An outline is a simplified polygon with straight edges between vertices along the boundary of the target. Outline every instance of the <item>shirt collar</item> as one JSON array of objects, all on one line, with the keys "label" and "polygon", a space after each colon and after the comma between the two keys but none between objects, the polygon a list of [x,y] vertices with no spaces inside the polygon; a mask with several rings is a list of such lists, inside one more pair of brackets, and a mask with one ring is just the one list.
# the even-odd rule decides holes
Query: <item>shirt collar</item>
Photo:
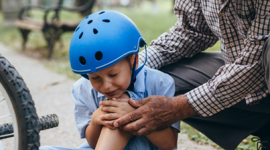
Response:
[{"label": "shirt collar", "polygon": [[147,67],[144,66],[141,71],[140,71],[136,77],[136,80],[134,84],[134,92],[145,92],[145,70],[146,72],[145,68]]},{"label": "shirt collar", "polygon": [[[144,83],[145,79],[145,72],[144,74],[145,70],[145,66],[144,66],[141,71],[140,71],[136,77],[136,80],[134,84],[134,92],[145,92],[145,81]],[[104,95],[98,92],[96,93],[98,93],[97,96],[100,97],[105,97]],[[138,65],[141,66],[141,64]]]},{"label": "shirt collar", "polygon": [[104,95],[98,92],[97,91],[98,94],[96,95],[100,98],[101,97],[106,97]]}]

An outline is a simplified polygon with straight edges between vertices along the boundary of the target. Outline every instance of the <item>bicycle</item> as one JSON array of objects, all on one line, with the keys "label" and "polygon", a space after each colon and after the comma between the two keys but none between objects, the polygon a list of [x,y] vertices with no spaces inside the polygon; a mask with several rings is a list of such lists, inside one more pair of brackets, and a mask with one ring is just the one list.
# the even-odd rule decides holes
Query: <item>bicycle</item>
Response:
[{"label": "bicycle", "polygon": [[[36,111],[35,105],[30,93],[23,79],[16,70],[12,64],[4,57],[0,53],[0,113],[4,113],[9,110],[10,114],[0,115],[0,140],[8,138],[13,137],[14,143],[13,141],[14,150],[38,150],[40,145],[39,140],[39,134],[40,130],[44,130],[58,126],[59,122],[57,115],[54,114],[45,116],[38,118]],[[6,101],[7,108],[2,105],[4,101]],[[7,123],[1,124],[2,121]],[[12,123],[8,122],[12,121]]]}]

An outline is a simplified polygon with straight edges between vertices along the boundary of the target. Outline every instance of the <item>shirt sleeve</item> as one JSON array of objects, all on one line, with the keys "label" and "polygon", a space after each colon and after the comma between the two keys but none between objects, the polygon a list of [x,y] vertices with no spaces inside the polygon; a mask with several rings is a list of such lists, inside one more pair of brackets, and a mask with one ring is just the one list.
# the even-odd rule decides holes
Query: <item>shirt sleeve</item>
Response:
[{"label": "shirt sleeve", "polygon": [[[175,91],[175,83],[172,77],[167,74],[163,73],[160,75],[158,75],[160,80],[159,81],[158,85],[156,85],[160,88],[159,89],[157,93],[157,95],[163,95],[169,97],[174,97]],[[171,125],[171,127],[172,127],[176,129],[177,129],[178,133],[180,133],[180,121],[178,121]]]},{"label": "shirt sleeve", "polygon": [[[255,6],[257,6],[256,14],[253,20],[249,29],[248,29],[246,38],[244,40],[244,45],[245,45],[239,54],[236,60],[231,64],[227,64],[221,67],[214,76],[211,80],[195,89],[185,94],[188,101],[196,112],[200,115],[205,117],[210,116],[226,108],[228,108],[234,105],[245,98],[247,103],[254,101],[254,97],[261,98],[266,97],[265,93],[256,92],[262,90],[266,91],[266,83],[264,79],[264,70],[263,72],[261,57],[262,59],[262,48],[270,33],[270,29],[269,25],[270,21],[270,13],[269,8],[265,7],[267,4],[259,3]],[[270,6],[270,1],[267,5]]]},{"label": "shirt sleeve", "polygon": [[[174,27],[171,27],[168,33],[164,33],[157,38],[157,39],[152,41],[147,49],[147,58],[148,60],[146,64],[149,67],[156,69],[158,69],[169,64],[176,62],[183,58],[187,58],[191,57],[200,52],[212,46],[216,43],[218,39],[212,32],[208,26],[203,15],[200,5],[200,2],[195,2],[176,0],[174,8],[174,12],[178,19]],[[145,49],[139,53],[139,59],[142,64],[145,60]]]},{"label": "shirt sleeve", "polygon": [[[76,125],[79,132],[81,138],[85,138],[85,131],[91,120],[92,115],[95,110],[94,102],[92,106],[86,106],[89,105],[84,103],[86,99],[90,99],[92,98],[90,93],[88,92],[90,91],[84,91],[85,89],[77,82],[73,85],[71,94],[74,104],[75,104],[74,113]],[[83,80],[85,79],[81,79],[78,81]]]}]

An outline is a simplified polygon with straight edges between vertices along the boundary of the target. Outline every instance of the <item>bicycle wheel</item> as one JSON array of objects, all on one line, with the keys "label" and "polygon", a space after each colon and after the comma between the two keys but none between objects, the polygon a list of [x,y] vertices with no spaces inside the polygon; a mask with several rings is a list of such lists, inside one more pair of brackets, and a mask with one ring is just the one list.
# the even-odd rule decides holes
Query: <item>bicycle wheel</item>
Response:
[{"label": "bicycle wheel", "polygon": [[8,108],[10,114],[2,116],[0,116],[0,120],[0,124],[3,124],[1,120],[5,120],[6,117],[12,117],[13,135],[3,133],[6,131],[12,133],[7,130],[11,130],[8,125],[0,129],[0,138],[10,137],[14,135],[14,150],[39,150],[39,133],[38,118],[34,104],[34,103],[27,87],[22,78],[18,73],[14,67],[0,54],[0,98],[1,96],[0,102],[6,101]]}]

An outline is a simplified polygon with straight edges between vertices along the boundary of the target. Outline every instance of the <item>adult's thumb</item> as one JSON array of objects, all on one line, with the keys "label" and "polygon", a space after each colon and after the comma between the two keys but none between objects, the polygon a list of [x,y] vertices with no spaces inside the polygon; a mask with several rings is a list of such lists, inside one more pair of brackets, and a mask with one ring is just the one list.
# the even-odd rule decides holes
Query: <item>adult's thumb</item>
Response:
[{"label": "adult's thumb", "polygon": [[149,98],[145,98],[140,100],[134,100],[130,98],[129,100],[129,104],[134,107],[137,108],[145,104],[149,101]]}]

